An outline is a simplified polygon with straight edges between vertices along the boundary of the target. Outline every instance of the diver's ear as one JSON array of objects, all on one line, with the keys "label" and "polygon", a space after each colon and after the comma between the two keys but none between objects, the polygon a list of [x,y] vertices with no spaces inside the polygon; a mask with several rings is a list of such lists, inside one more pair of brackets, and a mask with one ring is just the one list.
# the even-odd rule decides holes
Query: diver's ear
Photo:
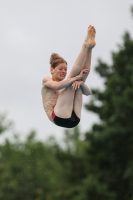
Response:
[{"label": "diver's ear", "polygon": [[54,68],[50,67],[50,71],[52,75],[54,71]]}]

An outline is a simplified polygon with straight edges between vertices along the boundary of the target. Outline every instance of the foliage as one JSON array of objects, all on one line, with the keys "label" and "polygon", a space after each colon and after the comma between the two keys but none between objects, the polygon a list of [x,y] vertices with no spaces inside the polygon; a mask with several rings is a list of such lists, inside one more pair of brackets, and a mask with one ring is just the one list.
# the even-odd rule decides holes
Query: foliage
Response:
[{"label": "foliage", "polygon": [[[105,88],[102,92],[98,89],[93,90],[93,97],[90,103],[85,106],[88,110],[98,114],[100,120],[100,124],[94,124],[91,131],[86,134],[86,139],[90,145],[88,147],[86,151],[89,168],[88,169],[88,176],[85,180],[86,193],[86,197],[82,199],[91,199],[92,196],[94,200],[101,196],[101,199],[105,199],[120,200],[133,199],[133,194],[132,190],[133,184],[133,144],[133,114],[133,102],[132,104],[133,94],[133,41],[129,33],[125,33],[123,37],[123,44],[118,46],[119,50],[112,53],[112,63],[110,66],[99,59],[96,69],[97,73],[104,79]],[[83,185],[83,192],[85,196],[85,189]]]},{"label": "foliage", "polygon": [[0,134],[1,134],[8,130],[9,128],[10,130],[13,126],[13,122],[10,121],[5,118],[7,117],[6,114],[0,113]]},{"label": "foliage", "polygon": [[51,145],[49,142],[49,144],[53,150],[57,159],[63,168],[64,170],[63,172],[64,188],[61,192],[60,190],[60,199],[72,200],[76,200],[78,195],[79,195],[79,190],[81,183],[82,185],[82,181],[86,176],[86,160],[84,154],[85,156],[85,149],[86,143],[81,135],[80,131],[78,127],[75,127],[77,128],[68,131],[67,129],[65,132],[65,136],[62,145],[60,146],[54,141],[56,140],[52,140]]},{"label": "foliage", "polygon": [[62,187],[63,175],[62,176],[63,169],[61,165],[60,165],[49,147],[45,144],[41,142],[35,140],[35,133],[31,132],[25,142],[20,142],[17,137],[13,143],[9,142],[11,141],[6,140],[5,144],[0,146],[0,199],[8,200],[23,199],[31,200],[36,199],[34,200],[44,199],[49,200],[58,198],[59,189],[63,188]]}]

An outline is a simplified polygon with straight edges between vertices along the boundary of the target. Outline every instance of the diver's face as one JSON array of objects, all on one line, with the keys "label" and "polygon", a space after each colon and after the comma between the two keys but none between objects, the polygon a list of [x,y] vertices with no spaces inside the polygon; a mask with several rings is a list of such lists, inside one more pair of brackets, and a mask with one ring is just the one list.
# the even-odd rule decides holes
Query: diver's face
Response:
[{"label": "diver's face", "polygon": [[56,67],[54,68],[56,69],[51,68],[52,79],[55,81],[61,81],[65,79],[67,72],[67,64],[66,63],[62,63],[60,64]]}]

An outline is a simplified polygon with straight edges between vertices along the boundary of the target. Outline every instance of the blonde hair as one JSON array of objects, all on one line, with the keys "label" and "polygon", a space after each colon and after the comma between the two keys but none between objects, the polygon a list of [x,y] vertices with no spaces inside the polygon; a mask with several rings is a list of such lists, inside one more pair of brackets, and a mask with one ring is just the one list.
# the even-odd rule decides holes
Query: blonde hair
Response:
[{"label": "blonde hair", "polygon": [[50,58],[50,64],[52,68],[54,68],[58,66],[58,64],[62,63],[66,63],[67,65],[67,62],[60,56],[56,53],[52,53],[51,57]]}]

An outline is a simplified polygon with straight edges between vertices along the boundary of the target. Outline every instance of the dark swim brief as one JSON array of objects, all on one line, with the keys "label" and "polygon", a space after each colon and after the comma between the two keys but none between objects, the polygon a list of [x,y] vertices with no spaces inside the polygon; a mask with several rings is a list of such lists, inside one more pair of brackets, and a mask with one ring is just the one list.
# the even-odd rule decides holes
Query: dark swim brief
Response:
[{"label": "dark swim brief", "polygon": [[76,115],[74,111],[72,111],[72,114],[70,118],[61,118],[56,116],[53,110],[51,117],[52,115],[52,118],[55,124],[62,127],[68,128],[72,128],[78,125],[80,121],[80,120]]}]

